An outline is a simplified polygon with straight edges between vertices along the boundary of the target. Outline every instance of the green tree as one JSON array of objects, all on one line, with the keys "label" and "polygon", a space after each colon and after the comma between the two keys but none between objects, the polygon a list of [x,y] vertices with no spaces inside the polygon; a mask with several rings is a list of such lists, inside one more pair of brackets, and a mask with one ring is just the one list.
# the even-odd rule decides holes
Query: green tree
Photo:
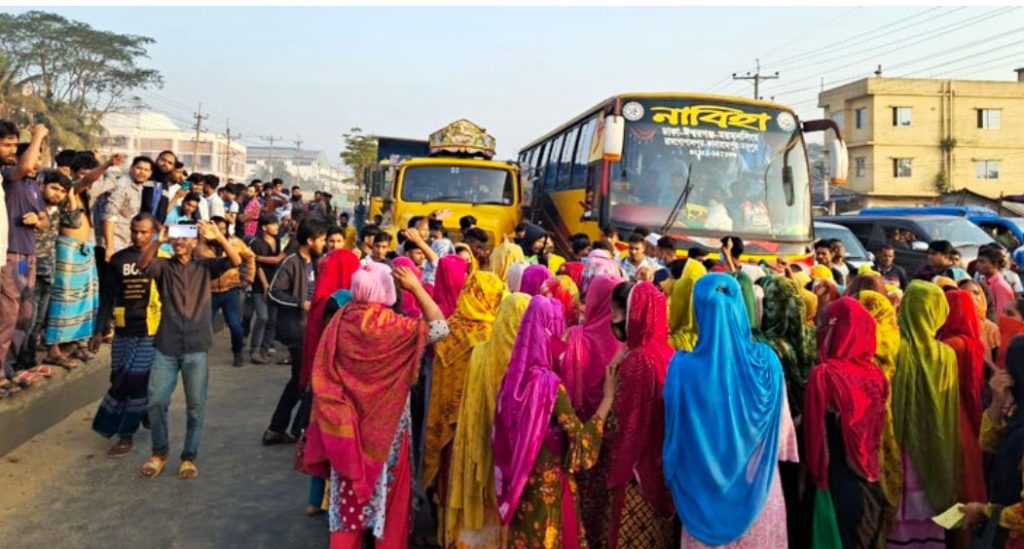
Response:
[{"label": "green tree", "polygon": [[103,131],[100,121],[106,114],[139,106],[141,101],[130,93],[138,89],[162,86],[162,78],[158,71],[141,67],[138,62],[148,57],[147,48],[155,42],[149,37],[98,30],[84,23],[69,20],[56,14],[36,11],[19,14],[0,13],[0,114],[20,124],[43,123],[50,129],[52,143],[58,147],[81,148],[95,146]]},{"label": "green tree", "polygon": [[355,182],[362,188],[364,184],[364,176],[366,169],[376,166],[377,144],[376,136],[364,134],[360,127],[352,127],[349,132],[343,134],[345,148],[339,155],[347,166],[351,168],[354,175]]}]

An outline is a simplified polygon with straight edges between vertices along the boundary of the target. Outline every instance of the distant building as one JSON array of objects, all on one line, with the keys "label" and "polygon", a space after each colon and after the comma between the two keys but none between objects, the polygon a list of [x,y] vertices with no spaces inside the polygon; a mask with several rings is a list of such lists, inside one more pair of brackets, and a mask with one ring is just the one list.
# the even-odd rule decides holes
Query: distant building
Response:
[{"label": "distant building", "polygon": [[[339,195],[356,191],[357,187],[346,182],[350,177],[343,168],[331,164],[323,151],[302,149],[290,147],[249,146],[247,152],[246,179],[261,176],[268,179],[271,175],[270,167],[272,163],[274,171],[271,176],[283,178],[289,186],[296,184],[305,187],[312,187],[304,190],[324,190]],[[282,166],[285,173],[276,173]]]},{"label": "distant building", "polygon": [[944,190],[965,189],[996,200],[1003,194],[1016,194],[1024,191],[1024,125],[1016,123],[1024,117],[1024,69],[1018,69],[1018,81],[983,81],[916,79],[872,77],[821,92],[818,104],[840,127],[849,149],[849,189],[864,195],[869,204],[916,204],[936,201]]},{"label": "distant building", "polygon": [[189,173],[195,172],[216,174],[225,183],[229,177],[237,182],[243,181],[246,171],[247,146],[235,141],[229,141],[225,135],[209,132],[201,132],[197,144],[195,131],[184,130],[164,114],[152,110],[126,113],[115,113],[104,116],[103,125],[108,132],[101,142],[100,152],[105,155],[117,153],[125,154],[130,162],[133,157],[143,155],[155,159],[162,150],[174,151]]}]

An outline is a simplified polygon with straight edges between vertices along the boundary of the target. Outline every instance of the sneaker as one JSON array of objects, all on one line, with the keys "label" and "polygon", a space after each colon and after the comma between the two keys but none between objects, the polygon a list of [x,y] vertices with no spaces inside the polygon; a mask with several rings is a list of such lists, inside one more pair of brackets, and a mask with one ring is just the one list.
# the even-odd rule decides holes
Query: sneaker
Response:
[{"label": "sneaker", "polygon": [[262,365],[270,363],[260,352],[256,351],[250,354],[250,362],[253,364]]},{"label": "sneaker", "polygon": [[264,433],[262,437],[262,445],[267,446],[281,444],[294,444],[296,440],[287,434],[274,432],[268,429]]},{"label": "sneaker", "polygon": [[241,352],[235,352],[233,356],[233,367],[241,367],[244,365],[244,361],[243,356]]}]

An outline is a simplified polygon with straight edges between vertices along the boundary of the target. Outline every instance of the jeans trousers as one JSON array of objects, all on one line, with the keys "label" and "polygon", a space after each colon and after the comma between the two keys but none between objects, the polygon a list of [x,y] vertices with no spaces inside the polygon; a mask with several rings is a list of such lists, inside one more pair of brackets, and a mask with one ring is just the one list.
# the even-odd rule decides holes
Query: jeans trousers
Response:
[{"label": "jeans trousers", "polygon": [[255,290],[252,295],[254,312],[252,329],[250,336],[250,351],[259,350],[265,352],[269,350],[273,344],[276,328],[278,312],[276,306],[270,302],[265,293]]},{"label": "jeans trousers", "polygon": [[[304,322],[304,314],[300,308],[283,308],[279,309],[278,337],[287,346],[291,361],[291,375],[283,390],[271,420],[269,430],[278,433],[284,433],[288,427],[288,421],[292,419],[290,432],[296,439],[308,424],[309,408],[312,399],[305,395],[300,383],[300,377],[303,354]],[[297,404],[301,406],[293,421],[292,412]]]},{"label": "jeans trousers", "polygon": [[182,459],[196,460],[203,426],[209,374],[207,366],[207,352],[186,353],[180,356],[168,356],[156,350],[148,381],[148,415],[151,425],[152,451],[153,455],[166,456],[169,450],[167,414],[170,401],[177,384],[178,374],[180,370],[186,401],[187,425]]},{"label": "jeans trousers", "polygon": [[231,336],[231,349],[233,353],[237,353],[241,352],[244,346],[244,339],[241,321],[241,292],[238,288],[221,292],[213,292],[211,301],[212,311],[212,316],[215,317],[218,310],[222,311],[225,322],[228,326]]}]

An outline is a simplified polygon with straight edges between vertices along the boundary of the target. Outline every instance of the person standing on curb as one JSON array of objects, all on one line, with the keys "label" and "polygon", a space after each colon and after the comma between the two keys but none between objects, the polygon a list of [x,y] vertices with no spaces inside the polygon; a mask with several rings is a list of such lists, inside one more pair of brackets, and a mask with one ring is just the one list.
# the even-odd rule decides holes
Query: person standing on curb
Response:
[{"label": "person standing on curb", "polygon": [[146,413],[149,373],[155,354],[153,342],[160,320],[160,302],[151,277],[141,271],[137,264],[144,248],[152,241],[158,224],[155,218],[150,212],[142,212],[131,219],[131,235],[132,245],[115,253],[107,266],[111,283],[101,295],[97,327],[89,345],[91,352],[98,352],[104,334],[109,331],[110,323],[113,318],[115,332],[111,349],[111,385],[101,402],[92,423],[92,429],[106,438],[117,436],[118,440],[106,454],[111,458],[120,458],[129,455],[133,448],[133,435],[138,429]]},{"label": "person standing on curb", "polygon": [[[162,300],[160,323],[154,342],[155,352],[148,385],[148,416],[151,422],[152,452],[140,470],[141,477],[153,479],[160,475],[165,467],[169,449],[167,419],[167,411],[180,371],[187,405],[187,427],[178,478],[193,479],[199,474],[195,464],[202,432],[208,379],[207,354],[212,342],[211,280],[220,276],[226,271],[241,264],[241,257],[214,224],[200,220],[198,227],[207,242],[215,242],[225,251],[225,257],[194,260],[192,254],[198,243],[195,237],[169,237],[166,225],[161,231],[159,238],[146,246],[138,262],[139,270],[155,279]],[[170,260],[156,257],[160,245],[168,242],[172,245],[173,256]]]}]

